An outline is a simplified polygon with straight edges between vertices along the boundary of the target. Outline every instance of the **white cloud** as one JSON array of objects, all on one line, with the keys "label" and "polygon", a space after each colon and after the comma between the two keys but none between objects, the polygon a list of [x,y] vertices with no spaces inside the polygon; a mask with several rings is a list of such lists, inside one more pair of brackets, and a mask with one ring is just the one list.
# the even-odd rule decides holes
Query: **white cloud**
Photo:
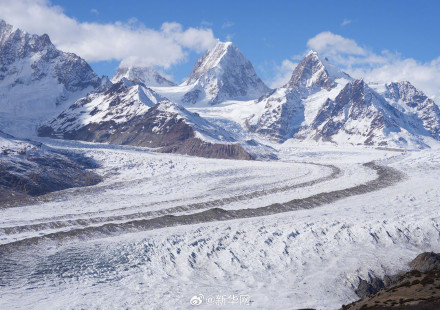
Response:
[{"label": "white cloud", "polygon": [[275,75],[269,83],[269,87],[272,88],[276,88],[280,87],[284,85],[288,82],[292,75],[293,71],[297,65],[297,63],[295,63],[288,59],[286,59],[282,61],[281,65],[276,65],[275,67],[276,73]]},{"label": "white cloud", "polygon": [[341,26],[345,26],[351,23],[353,21],[346,19],[345,18],[341,24]]},{"label": "white cloud", "polygon": [[307,46],[319,52],[323,52],[339,54],[365,55],[365,50],[361,47],[353,40],[345,38],[341,36],[328,31],[320,33],[314,37],[308,40]]},{"label": "white cloud", "polygon": [[106,24],[80,22],[66,15],[61,7],[52,5],[48,0],[1,0],[0,5],[0,18],[17,27],[32,33],[40,34],[47,33],[55,45],[61,50],[75,53],[91,62],[107,60],[124,60],[125,63],[136,62],[142,65],[156,65],[166,68],[184,61],[188,52],[194,51],[200,53],[216,44],[216,40],[211,29],[201,28],[190,28],[184,29],[179,23],[164,23],[160,30],[150,29],[135,19],[125,22],[118,22]]},{"label": "white cloud", "polygon": [[228,21],[224,23],[223,24],[221,27],[222,29],[229,28],[234,26],[234,23],[229,21]]},{"label": "white cloud", "polygon": [[91,11],[91,13],[93,13],[97,15],[99,15],[99,11],[96,9],[92,8]]},{"label": "white cloud", "polygon": [[327,31],[323,32],[308,40],[307,45],[318,52],[322,56],[328,57],[331,62],[338,66],[349,74],[356,78],[364,78],[366,81],[387,83],[393,81],[401,81],[405,80],[409,81],[439,103],[440,103],[440,57],[431,61],[424,63],[411,58],[404,58],[398,53],[393,53],[386,50],[376,53],[366,47],[362,47],[355,41]]},{"label": "white cloud", "polygon": [[227,42],[232,41],[232,40],[235,35],[236,34],[227,34],[225,38],[225,39]]}]

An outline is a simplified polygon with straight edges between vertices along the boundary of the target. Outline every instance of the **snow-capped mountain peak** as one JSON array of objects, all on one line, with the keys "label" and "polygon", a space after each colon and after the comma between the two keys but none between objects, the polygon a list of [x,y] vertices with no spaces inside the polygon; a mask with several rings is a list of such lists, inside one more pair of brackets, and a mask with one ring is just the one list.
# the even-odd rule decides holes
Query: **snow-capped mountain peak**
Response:
[{"label": "snow-capped mountain peak", "polygon": [[406,114],[412,115],[420,119],[425,129],[428,130],[431,135],[434,139],[440,140],[440,109],[436,103],[431,99],[427,97],[424,93],[407,81],[400,82],[393,82],[386,84],[382,94],[384,97],[390,104]]},{"label": "snow-capped mountain peak", "polygon": [[147,86],[150,87],[162,87],[175,86],[176,84],[162,76],[154,67],[150,66],[145,67],[127,66],[119,66],[117,71],[111,80],[113,83],[117,83],[119,81],[123,78],[130,80],[137,81],[139,80]]},{"label": "snow-capped mountain peak", "polygon": [[192,88],[182,99],[182,103],[191,104],[199,102],[214,104],[227,100],[234,99],[256,99],[268,91],[268,88],[257,75],[251,63],[242,53],[234,43],[230,42],[221,42],[219,41],[214,48],[208,50],[206,54],[198,59],[190,75],[186,81],[182,86],[191,86]]},{"label": "snow-capped mountain peak", "polygon": [[99,78],[87,63],[77,55],[60,51],[52,44],[48,35],[34,35],[27,33],[8,24],[0,19],[0,99],[0,129],[17,136],[28,136],[34,134],[37,125],[51,117],[79,98],[98,87],[101,83]]},{"label": "snow-capped mountain peak", "polygon": [[214,68],[219,65],[221,61],[225,56],[231,58],[236,56],[241,53],[235,45],[231,42],[224,42],[218,41],[215,47],[210,50],[208,50],[206,54],[200,57],[197,61],[190,75],[186,81],[187,85],[195,83],[198,79],[210,70]]},{"label": "snow-capped mountain peak", "polygon": [[311,50],[300,63],[296,66],[290,79],[284,87],[287,88],[295,88],[301,90],[317,90],[322,88],[328,90],[334,87],[336,79],[343,78],[351,81],[352,78],[335,66],[331,64],[327,58],[322,59],[317,52]]}]

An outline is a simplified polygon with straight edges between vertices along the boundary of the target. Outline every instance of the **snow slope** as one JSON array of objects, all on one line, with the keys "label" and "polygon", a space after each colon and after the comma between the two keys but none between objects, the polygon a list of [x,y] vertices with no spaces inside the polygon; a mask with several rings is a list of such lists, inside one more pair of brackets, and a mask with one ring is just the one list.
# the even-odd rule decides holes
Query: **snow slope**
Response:
[{"label": "snow slope", "polygon": [[251,159],[253,156],[236,142],[235,137],[219,126],[211,123],[198,115],[190,112],[180,105],[170,101],[148,88],[141,81],[135,82],[123,78],[120,82],[110,85],[79,100],[55,118],[51,119],[38,129],[39,135],[49,137],[127,145],[141,146],[155,148],[161,152],[171,152],[187,154],[204,157]]},{"label": "snow slope", "polygon": [[235,99],[245,100],[256,99],[268,91],[267,87],[257,75],[251,63],[232,42],[218,42],[216,46],[198,59],[189,77],[183,84],[178,87],[170,88],[160,88],[154,89],[158,92],[169,99],[183,104],[187,106],[198,105],[214,105],[226,100]]},{"label": "snow slope", "polygon": [[260,107],[255,114],[250,115],[245,124],[249,130],[278,141],[282,142],[293,137],[301,130],[311,125],[319,110],[323,105],[327,98],[334,98],[338,93],[352,78],[334,66],[326,59],[321,59],[316,52],[310,51],[294,70],[290,80],[286,85],[267,94],[258,100],[257,105]]},{"label": "snow slope", "polygon": [[56,49],[47,35],[38,36],[29,34],[13,27],[0,19],[0,130],[23,137],[34,135],[37,127],[40,123],[54,116],[72,103],[100,85],[100,79],[83,59],[72,53],[65,53]]},{"label": "snow slope", "polygon": [[[316,308],[321,309],[335,309],[357,298],[354,292],[360,277],[379,276],[405,270],[407,264],[417,252],[440,250],[438,238],[440,219],[438,214],[440,157],[437,150],[402,152],[361,147],[314,147],[293,143],[279,149],[280,162],[213,160],[174,155],[154,154],[145,149],[45,140],[51,147],[81,150],[101,162],[100,173],[106,176],[104,182],[87,189],[71,189],[50,196],[34,205],[0,210],[2,300],[1,307],[47,309],[47,295],[51,300],[49,308],[115,308],[126,307],[136,309],[188,308],[193,295],[204,294],[202,309],[213,308],[207,302],[209,297],[225,296],[225,307],[235,307],[227,303],[232,295],[247,295],[254,309]],[[377,177],[378,173],[362,164],[372,161],[405,172],[405,177],[390,185],[313,208],[306,208],[269,216],[207,222],[200,216],[200,223],[155,229],[139,226],[143,219],[154,219],[164,215],[190,215],[217,207],[229,210],[244,210],[249,214],[270,203],[304,198],[369,182]],[[319,183],[304,183],[332,175],[332,166],[341,169],[338,174]],[[28,243],[13,243],[26,238]],[[113,230],[107,223],[117,224]],[[259,195],[259,189],[268,192]]]},{"label": "snow slope", "polygon": [[157,87],[176,86],[176,84],[168,80],[164,77],[152,66],[148,67],[124,66],[120,65],[111,80],[113,83],[117,83],[123,78],[136,81],[140,80],[144,84],[149,87]]},{"label": "snow slope", "polygon": [[409,148],[419,148],[428,147],[435,140],[439,140],[440,120],[440,110],[434,102],[408,82],[390,83],[384,87],[374,84],[370,87],[364,80],[355,80],[334,66],[326,59],[321,59],[316,52],[310,51],[294,70],[291,78],[286,85],[269,93],[258,100],[256,105],[261,106],[245,121],[245,126],[251,131],[267,137],[273,140],[283,142],[290,138],[308,141],[325,141],[337,144],[360,144]]}]

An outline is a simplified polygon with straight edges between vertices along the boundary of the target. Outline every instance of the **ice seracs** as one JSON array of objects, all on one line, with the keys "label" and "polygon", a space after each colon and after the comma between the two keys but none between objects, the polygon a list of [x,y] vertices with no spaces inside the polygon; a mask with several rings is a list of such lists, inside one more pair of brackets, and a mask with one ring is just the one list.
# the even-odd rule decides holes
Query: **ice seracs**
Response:
[{"label": "ice seracs", "polygon": [[251,63],[232,42],[218,42],[215,47],[210,50],[198,59],[188,79],[184,82],[182,86],[191,86],[190,91],[185,94],[181,100],[185,104],[194,104],[200,102],[213,105],[229,99],[256,99],[268,91],[268,87],[263,82],[257,75]]},{"label": "ice seracs", "polygon": [[175,82],[170,81],[164,77],[152,66],[140,67],[142,66],[129,66],[122,64],[118,67],[117,71],[111,80],[113,83],[117,83],[119,81],[123,78],[130,80],[136,81],[140,81],[149,87],[157,87],[172,86],[176,86]]},{"label": "ice seracs", "polygon": [[100,85],[100,79],[86,62],[77,55],[60,51],[52,44],[47,34],[39,36],[27,33],[8,24],[0,19],[0,129],[18,136],[28,136],[34,134],[36,128],[39,123],[53,116],[72,103]]}]

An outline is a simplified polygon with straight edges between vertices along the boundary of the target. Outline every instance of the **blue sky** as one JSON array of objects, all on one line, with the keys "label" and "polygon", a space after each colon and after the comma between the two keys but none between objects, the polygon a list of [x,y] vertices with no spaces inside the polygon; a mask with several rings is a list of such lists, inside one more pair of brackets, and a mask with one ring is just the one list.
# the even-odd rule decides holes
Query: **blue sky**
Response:
[{"label": "blue sky", "polygon": [[[85,49],[84,45],[93,46],[94,38],[88,38],[84,26],[81,37],[87,43],[63,42],[75,35],[75,31],[63,34],[55,25],[38,19],[33,12],[23,13],[23,8],[15,3],[20,2],[42,8],[43,16],[46,9],[65,18],[60,20],[72,19],[79,25],[115,25],[133,33],[143,29],[155,31],[160,35],[164,33],[163,23],[178,23],[182,29],[172,30],[173,35],[187,34],[190,38],[185,42],[178,42],[180,53],[172,54],[173,45],[163,54],[173,61],[159,60],[163,69],[179,83],[189,74],[196,59],[214,38],[233,41],[253,64],[258,73],[268,85],[285,78],[298,61],[299,57],[310,48],[319,47],[319,52],[353,75],[364,75],[371,79],[376,75],[384,79],[388,78],[386,71],[399,73],[399,67],[407,66],[407,71],[429,72],[428,77],[419,79],[419,85],[434,91],[438,85],[422,81],[436,77],[440,67],[440,1],[314,1],[262,1],[256,0],[224,1],[144,1],[138,0],[118,1],[78,0],[74,1],[60,0],[26,0],[20,1],[0,0],[0,16],[30,32],[47,32],[58,47],[72,50],[87,59],[98,74],[112,75],[121,59],[128,56],[127,51],[114,55],[103,47],[103,51]],[[138,54],[136,60],[149,53],[155,54],[147,61],[154,62],[160,56],[161,40],[146,46],[140,43],[132,47]],[[211,32],[194,32],[192,37],[187,33],[187,29],[203,29]],[[138,40],[148,42],[150,34],[146,34]],[[400,74],[402,78],[412,78],[411,73]],[[204,38],[195,42],[197,35]],[[112,48],[111,40],[106,44]],[[2,1],[6,7],[1,7]],[[151,51],[157,49],[156,54]]]}]

